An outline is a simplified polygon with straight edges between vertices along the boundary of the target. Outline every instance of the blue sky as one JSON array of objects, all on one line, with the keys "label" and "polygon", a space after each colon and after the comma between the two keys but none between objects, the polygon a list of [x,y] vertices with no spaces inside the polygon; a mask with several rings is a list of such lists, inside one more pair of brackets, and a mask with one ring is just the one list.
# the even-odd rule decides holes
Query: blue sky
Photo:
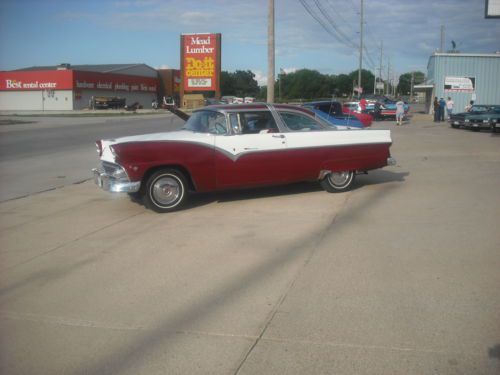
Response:
[{"label": "blue sky", "polygon": [[[32,66],[54,65],[65,62],[76,64],[144,63],[156,68],[161,67],[179,68],[179,37],[181,33],[210,32],[222,32],[222,70],[234,71],[238,69],[254,71],[261,85],[265,83],[267,72],[267,0],[240,1],[236,0],[38,0],[0,0],[0,70],[9,70]],[[500,50],[500,19],[484,19],[485,0],[422,0],[418,1],[394,0],[365,0],[365,33],[366,57],[363,67],[374,71],[379,65],[381,40],[384,44],[383,73],[385,79],[389,60],[395,75],[414,70],[426,71],[428,57],[440,46],[440,26],[445,25],[445,49],[451,49],[451,40],[455,41],[459,50],[465,53],[492,53]],[[276,71],[282,68],[288,71],[303,68],[315,69],[328,74],[348,73],[358,68],[359,18],[360,0],[275,0],[276,14]],[[306,8],[323,22],[323,26],[308,13]]]}]

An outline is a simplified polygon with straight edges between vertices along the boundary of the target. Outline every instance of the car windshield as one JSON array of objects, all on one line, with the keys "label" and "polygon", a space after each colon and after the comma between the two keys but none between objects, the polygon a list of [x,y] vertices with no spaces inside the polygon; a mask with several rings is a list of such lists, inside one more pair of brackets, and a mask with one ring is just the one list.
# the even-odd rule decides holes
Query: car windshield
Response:
[{"label": "car windshield", "polygon": [[484,112],[488,111],[488,107],[484,106],[474,106],[471,108],[471,112]]},{"label": "car windshield", "polygon": [[218,112],[212,111],[197,111],[192,114],[186,123],[183,127],[184,130],[189,130],[195,132],[217,134],[226,134],[227,132],[226,119],[224,114]]}]

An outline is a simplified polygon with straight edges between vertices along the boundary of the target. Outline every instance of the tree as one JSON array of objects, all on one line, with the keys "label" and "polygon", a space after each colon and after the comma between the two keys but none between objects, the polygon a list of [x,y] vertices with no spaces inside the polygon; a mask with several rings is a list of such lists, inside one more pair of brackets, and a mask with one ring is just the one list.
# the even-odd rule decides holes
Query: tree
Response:
[{"label": "tree", "polygon": [[259,92],[259,88],[258,83],[255,79],[255,74],[249,70],[243,71],[238,69],[234,74],[234,85],[235,91],[237,96],[241,97],[250,96],[255,97]]},{"label": "tree", "polygon": [[414,71],[416,72],[410,72],[402,74],[399,78],[399,83],[397,87],[397,92],[401,95],[409,95],[411,90],[411,78],[413,73],[413,85],[416,85],[421,83],[425,81],[425,74],[419,71]]},{"label": "tree", "polygon": [[[362,69],[361,74],[361,85],[363,89],[363,93],[372,93],[373,91],[375,78],[372,72],[364,69]],[[356,71],[353,71],[348,75],[351,80],[351,84],[353,82],[357,82],[358,78],[358,70],[354,70]]]},{"label": "tree", "polygon": [[274,86],[278,91],[278,96],[281,87],[281,97],[287,99],[312,99],[331,96],[333,92],[333,86],[332,81],[329,77],[322,74],[315,70],[301,69],[292,73],[284,74],[280,74],[278,84]]},{"label": "tree", "polygon": [[224,96],[231,95],[235,95],[234,78],[233,80],[232,74],[226,71],[221,71],[220,81],[221,91],[221,95]]},{"label": "tree", "polygon": [[334,77],[334,90],[335,96],[347,96],[351,95],[353,87],[353,82],[350,76],[349,76],[345,74],[341,74]]},{"label": "tree", "polygon": [[227,96],[232,95],[241,97],[250,96],[257,96],[259,92],[259,88],[258,83],[255,79],[255,74],[249,70],[246,71],[238,70],[235,72],[231,72],[221,71],[221,92],[222,96]]}]

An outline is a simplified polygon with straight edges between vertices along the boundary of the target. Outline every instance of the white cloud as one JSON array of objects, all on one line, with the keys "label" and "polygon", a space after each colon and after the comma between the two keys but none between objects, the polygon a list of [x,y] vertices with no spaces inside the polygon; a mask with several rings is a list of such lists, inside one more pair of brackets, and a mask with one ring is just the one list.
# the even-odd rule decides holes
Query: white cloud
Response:
[{"label": "white cloud", "polygon": [[[379,66],[380,42],[384,42],[384,58],[383,65],[387,66],[387,60],[400,71],[407,71],[407,61],[425,65],[430,54],[440,46],[440,26],[445,25],[445,49],[450,48],[451,39],[455,41],[462,52],[492,52],[500,49],[500,22],[484,19],[484,1],[472,0],[442,0],[436,4],[433,0],[421,0],[417,2],[394,0],[372,0],[365,3],[365,45],[368,52],[371,68]],[[59,15],[68,20],[82,20],[107,28],[111,27],[125,31],[143,31],[164,34],[195,32],[221,32],[223,36],[223,54],[232,53],[230,65],[236,69],[248,69],[249,65],[256,66],[255,60],[260,60],[260,71],[265,70],[267,61],[262,49],[267,43],[267,0],[244,1],[214,0],[210,2],[170,0],[116,0],[113,6],[103,6],[100,13],[90,13],[85,5]],[[284,0],[275,3],[276,9],[276,56],[280,66],[300,66],[320,70],[329,69],[336,72],[347,72],[357,67],[357,49],[345,45],[334,31],[330,34],[309,14],[299,1]],[[359,1],[346,2],[342,0],[320,0],[337,28],[355,44],[359,43]],[[305,0],[317,15],[321,15],[313,0]],[[178,53],[178,46],[170,47],[170,53]],[[261,73],[261,83],[266,78]]]},{"label": "white cloud", "polygon": [[266,86],[267,84],[267,75],[263,72],[262,71],[257,69],[253,69],[252,71],[255,75],[255,78],[258,83],[259,86]]}]

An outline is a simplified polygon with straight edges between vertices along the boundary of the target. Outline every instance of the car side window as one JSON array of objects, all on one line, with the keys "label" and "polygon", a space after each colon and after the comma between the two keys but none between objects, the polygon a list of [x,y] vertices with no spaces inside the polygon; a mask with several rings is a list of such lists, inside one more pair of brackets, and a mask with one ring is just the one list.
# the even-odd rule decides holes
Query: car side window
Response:
[{"label": "car side window", "polygon": [[288,128],[293,131],[308,131],[323,130],[324,128],[317,122],[313,119],[305,115],[297,113],[287,112],[279,112],[280,115],[283,121]]},{"label": "car side window", "polygon": [[254,111],[252,112],[242,112],[238,114],[239,118],[240,134],[248,134],[269,133],[280,132],[273,117],[270,111]]},{"label": "car side window", "polygon": [[327,114],[333,114],[334,111],[331,105],[329,104],[322,104],[318,106],[318,109],[323,112]]},{"label": "car side window", "polygon": [[189,130],[196,132],[208,133],[215,134],[227,134],[227,128],[225,115],[221,113],[212,111],[199,111],[192,114],[186,123],[183,128]]},{"label": "car side window", "polygon": [[208,128],[207,126],[208,133],[215,134],[225,134],[227,133],[227,129],[226,118],[224,114],[220,113],[216,113],[216,115],[214,116],[209,116],[208,121]]}]

